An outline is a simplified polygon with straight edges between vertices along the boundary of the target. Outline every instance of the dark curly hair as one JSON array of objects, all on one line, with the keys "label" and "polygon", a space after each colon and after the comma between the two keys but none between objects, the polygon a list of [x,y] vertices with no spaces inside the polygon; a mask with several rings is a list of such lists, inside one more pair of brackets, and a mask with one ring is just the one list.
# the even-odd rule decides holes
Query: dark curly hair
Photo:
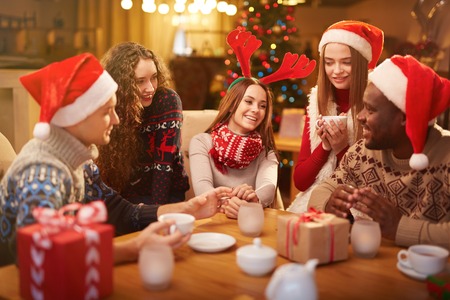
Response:
[{"label": "dark curly hair", "polygon": [[153,60],[157,69],[158,88],[167,87],[171,87],[171,78],[168,70],[160,58],[155,55],[152,51],[137,43],[133,42],[124,42],[114,46],[107,51],[101,60],[102,65],[118,84],[116,111],[120,119],[120,124],[112,131],[110,144],[99,146],[99,156],[96,161],[101,171],[102,180],[108,185],[120,193],[121,193],[131,180],[134,168],[138,163],[138,158],[141,147],[139,136],[139,128],[142,122],[142,117],[143,107],[140,101],[140,92],[135,79],[135,68],[141,59],[145,60],[149,59]]}]

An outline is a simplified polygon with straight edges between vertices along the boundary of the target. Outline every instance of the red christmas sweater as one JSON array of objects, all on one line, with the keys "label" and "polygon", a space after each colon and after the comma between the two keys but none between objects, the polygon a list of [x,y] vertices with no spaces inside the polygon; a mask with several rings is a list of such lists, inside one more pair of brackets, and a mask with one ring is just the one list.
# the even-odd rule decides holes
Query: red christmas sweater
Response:
[{"label": "red christmas sweater", "polygon": [[[321,144],[312,151],[311,150],[311,143],[309,134],[310,130],[310,122],[309,115],[306,115],[305,124],[303,132],[302,141],[298,161],[295,167],[294,176],[293,174],[295,186],[301,191],[305,191],[312,185],[321,169],[327,161],[331,151],[324,150]],[[349,90],[340,90],[334,89],[335,91],[336,103],[339,109],[339,113],[344,112],[348,112],[349,108]],[[349,147],[346,147],[337,155],[338,163]]]}]

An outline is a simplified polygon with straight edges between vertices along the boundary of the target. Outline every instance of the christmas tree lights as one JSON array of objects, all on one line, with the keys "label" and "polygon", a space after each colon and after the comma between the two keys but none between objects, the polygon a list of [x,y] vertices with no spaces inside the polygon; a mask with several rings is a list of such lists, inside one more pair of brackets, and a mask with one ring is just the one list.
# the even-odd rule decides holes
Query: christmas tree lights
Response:
[{"label": "christmas tree lights", "polygon": [[[282,5],[282,0],[245,0],[241,9],[237,26],[249,31],[262,41],[262,45],[254,54],[251,60],[252,75],[257,78],[261,78],[271,74],[279,68],[285,53],[289,52],[301,54],[297,28],[294,15],[295,7]],[[288,79],[269,84],[274,94],[274,109],[272,119],[274,129],[277,133],[281,120],[282,110],[285,108],[302,108],[306,107],[307,101],[306,95],[307,79]],[[220,96],[224,95],[229,85],[237,78],[242,76],[240,66],[234,54],[232,49],[228,49],[225,64],[228,67],[223,91]]]},{"label": "christmas tree lights", "polygon": [[[254,54],[251,59],[251,63],[252,75],[257,78],[261,78],[269,75],[280,67],[284,54],[289,52],[302,54],[299,39],[299,35],[297,26],[294,15],[295,7],[282,5],[282,0],[245,0],[240,10],[237,28],[241,27],[255,35],[257,39],[262,40],[262,45]],[[274,94],[274,100],[272,122],[274,131],[278,132],[281,121],[283,108],[305,108],[307,104],[308,84],[308,79],[301,78],[299,79],[287,79],[269,84]],[[224,96],[229,86],[234,80],[242,75],[240,66],[231,47],[227,52],[225,63],[227,67],[226,78],[224,84],[224,88],[220,93],[220,99]],[[280,167],[293,167],[292,153],[281,153]]]}]

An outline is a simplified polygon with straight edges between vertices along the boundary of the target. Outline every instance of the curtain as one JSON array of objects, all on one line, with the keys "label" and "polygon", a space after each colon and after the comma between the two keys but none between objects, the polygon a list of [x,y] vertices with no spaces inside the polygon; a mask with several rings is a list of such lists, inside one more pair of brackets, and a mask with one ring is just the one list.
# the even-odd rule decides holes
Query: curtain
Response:
[{"label": "curtain", "polygon": [[[167,15],[162,15],[157,12],[153,13],[146,13],[141,10],[142,0],[133,0],[133,7],[127,11],[121,8],[119,0],[78,0],[78,28],[96,28],[95,46],[96,51],[95,55],[100,58],[111,46],[124,41],[133,41],[139,43],[152,50],[163,59],[167,64],[173,56],[172,51],[175,34],[180,25],[186,31],[187,44],[199,55],[212,55],[219,56],[224,55],[227,48],[225,39],[227,34],[233,27],[236,16],[232,17],[216,11],[206,16],[199,13],[192,15],[185,14],[179,15],[173,12],[173,8]],[[178,20],[181,15],[184,22],[180,24]],[[166,2],[172,6],[174,1]]]}]

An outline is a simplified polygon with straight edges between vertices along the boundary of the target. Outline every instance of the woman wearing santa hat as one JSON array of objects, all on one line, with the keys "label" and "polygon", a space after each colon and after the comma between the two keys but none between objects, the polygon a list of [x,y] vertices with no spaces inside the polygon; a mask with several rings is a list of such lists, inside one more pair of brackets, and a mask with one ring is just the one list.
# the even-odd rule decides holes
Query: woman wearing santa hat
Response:
[{"label": "woman wearing santa hat", "polygon": [[[330,26],[323,34],[319,44],[319,50],[320,58],[317,85],[311,90],[303,134],[299,158],[293,174],[295,186],[301,191],[296,197],[287,210],[293,212],[304,212],[312,190],[315,186],[331,175],[349,146],[361,137],[361,128],[356,119],[356,115],[362,108],[362,99],[364,90],[367,84],[368,71],[375,67],[383,49],[384,37],[383,31],[372,25],[363,22],[347,20],[338,22]],[[337,115],[347,115],[346,124],[341,121],[326,123],[322,121],[322,116],[335,116]]]},{"label": "woman wearing santa hat", "polygon": [[117,93],[118,102],[117,111],[121,123],[111,135],[111,142],[107,145],[99,147],[100,154],[97,162],[102,172],[102,178],[105,183],[117,191],[132,203],[162,204],[179,202],[185,200],[185,193],[189,188],[188,176],[184,169],[183,159],[180,150],[181,144],[182,108],[181,99],[175,91],[169,88],[170,74],[161,59],[152,51],[137,43],[131,42],[123,42],[109,49],[100,62],[119,85]]}]

